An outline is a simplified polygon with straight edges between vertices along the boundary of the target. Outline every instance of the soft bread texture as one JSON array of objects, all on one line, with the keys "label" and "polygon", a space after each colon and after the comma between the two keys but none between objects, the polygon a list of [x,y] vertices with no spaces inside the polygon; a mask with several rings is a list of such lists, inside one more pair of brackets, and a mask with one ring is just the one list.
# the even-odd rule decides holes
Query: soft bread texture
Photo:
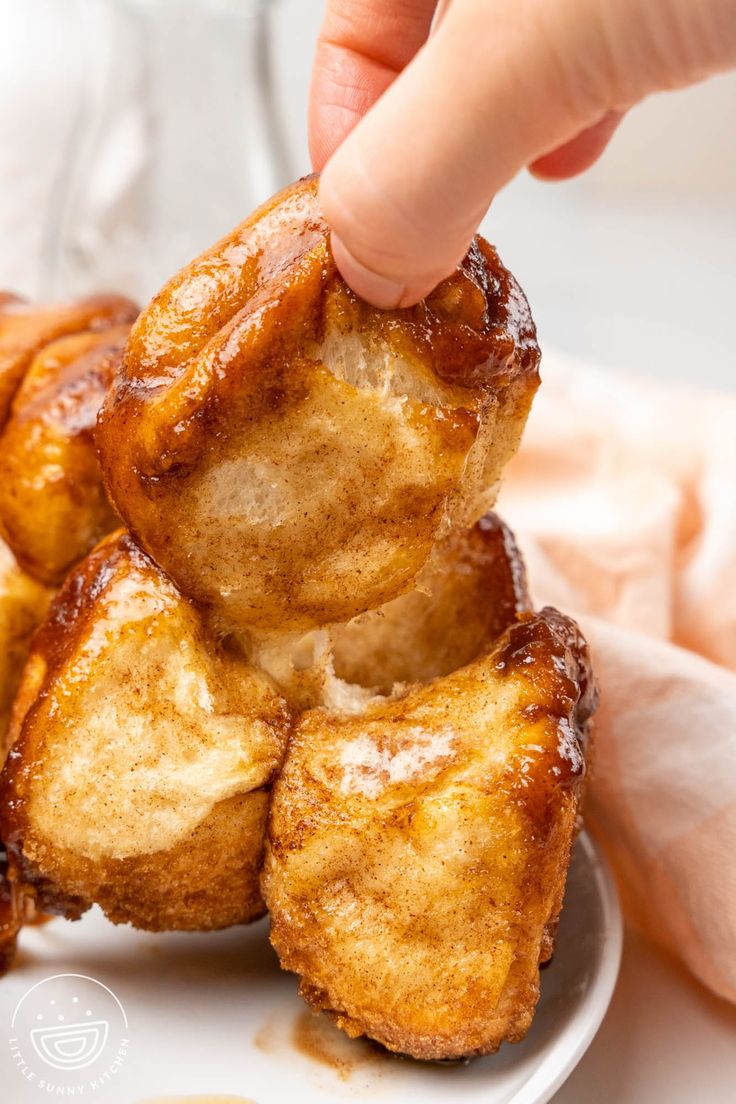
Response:
[{"label": "soft bread texture", "polygon": [[127,298],[116,295],[101,294],[74,301],[38,306],[25,303],[10,293],[3,293],[0,303],[0,430],[4,426],[15,394],[34,356],[47,344],[64,335],[105,329],[115,325],[133,322],[139,309]]},{"label": "soft bread texture", "polygon": [[520,613],[531,611],[523,562],[510,529],[493,513],[488,513],[470,529],[453,532],[434,549],[430,570],[424,573],[422,590],[415,589],[344,624],[338,624],[300,636],[274,634],[252,640],[251,654],[256,662],[272,676],[294,708],[302,710],[323,704],[339,712],[360,713],[374,698],[400,694],[408,687],[454,671],[477,657]]},{"label": "soft bread texture", "polygon": [[453,672],[476,658],[519,614],[531,611],[523,563],[511,531],[491,512],[469,530],[454,531],[437,548],[431,562],[431,570],[425,573],[423,590],[412,590],[377,610],[368,612],[343,625],[333,626],[330,631],[334,673],[340,679],[388,696],[397,686],[423,682]]},{"label": "soft bread texture", "polygon": [[101,538],[119,526],[119,520],[109,502],[103,486],[94,441],[97,414],[131,327],[124,325],[70,335],[47,344],[33,359],[16,393],[5,429],[0,436],[0,529],[22,565],[32,576],[49,585],[58,586],[69,571]]},{"label": "soft bread texture", "polygon": [[476,240],[461,267],[426,301],[407,311],[380,312],[357,300],[337,274],[317,202],[317,182],[312,177],[285,190],[174,278],[150,304],[133,328],[124,360],[100,416],[98,443],[107,486],[118,511],[142,547],[175,579],[184,592],[213,609],[224,630],[299,631],[348,619],[409,591],[428,563],[436,543],[453,527],[472,524],[491,502],[504,465],[515,451],[538,380],[536,335],[523,294],[487,242]]},{"label": "soft bread texture", "polygon": [[96,900],[111,919],[151,929],[209,929],[250,920],[264,911],[258,886],[269,787],[284,754],[290,713],[268,678],[225,650],[206,631],[196,610],[125,534],[113,534],[66,581],[34,642],[14,710],[10,751],[0,785],[0,832],[15,866],[41,908],[75,916]]},{"label": "soft bread texture", "polygon": [[410,690],[398,700],[374,701],[355,717],[315,708],[299,720],[272,798],[268,848],[261,886],[272,918],[271,938],[283,966],[300,974],[302,995],[314,1008],[327,1010],[349,1035],[366,1034],[393,1050],[424,1059],[454,1058],[494,1052],[503,1040],[520,1040],[530,1024],[539,993],[539,963],[549,959],[562,899],[584,772],[587,722],[595,701],[586,648],[574,624],[552,609],[525,615],[502,634],[495,647],[460,670]]},{"label": "soft bread texture", "polygon": [[44,616],[52,597],[52,592],[28,576],[20,567],[8,546],[0,538],[0,763],[4,760],[6,747],[6,736],[11,709],[27,656],[32,634]]}]

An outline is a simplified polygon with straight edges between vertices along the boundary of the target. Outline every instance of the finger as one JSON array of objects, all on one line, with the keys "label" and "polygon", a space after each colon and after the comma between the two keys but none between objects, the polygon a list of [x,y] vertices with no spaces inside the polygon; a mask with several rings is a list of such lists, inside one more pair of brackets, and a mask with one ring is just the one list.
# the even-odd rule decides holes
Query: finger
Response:
[{"label": "finger", "polygon": [[319,171],[336,148],[414,56],[429,34],[437,0],[329,0],[318,40],[310,92],[309,125],[310,151],[314,168]]},{"label": "finger", "polygon": [[[323,210],[333,229],[335,257],[346,279],[360,295],[379,306],[409,305],[428,293],[461,259],[494,194],[523,167],[566,145],[613,111],[620,112],[653,90],[689,82],[725,66],[725,58],[736,56],[736,28],[724,18],[733,0],[703,0],[703,6],[678,0],[534,0],[453,0],[438,30],[333,156],[323,174],[320,193]],[[714,16],[720,28],[718,37],[709,30]],[[702,6],[710,7],[711,23],[702,18]]]},{"label": "finger", "polygon": [[623,117],[624,112],[610,111],[598,123],[579,134],[569,142],[533,162],[529,167],[531,173],[538,179],[552,181],[566,179],[586,171],[600,158]]}]

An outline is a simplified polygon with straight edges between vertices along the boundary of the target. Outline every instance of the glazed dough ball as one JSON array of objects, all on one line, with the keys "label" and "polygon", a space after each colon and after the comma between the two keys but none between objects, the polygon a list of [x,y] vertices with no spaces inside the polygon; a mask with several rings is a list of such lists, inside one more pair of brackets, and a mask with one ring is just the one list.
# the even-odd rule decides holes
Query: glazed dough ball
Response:
[{"label": "glazed dough ball", "polygon": [[154,930],[216,928],[252,919],[264,912],[258,885],[270,785],[283,756],[290,720],[288,710],[268,678],[225,650],[206,631],[196,610],[125,534],[110,537],[69,576],[34,642],[18,695],[11,734],[12,746],[0,782],[0,832],[21,882],[32,889],[40,908],[75,916],[96,901],[111,919]]},{"label": "glazed dough ball", "polygon": [[489,244],[477,238],[462,265],[428,300],[409,310],[381,312],[356,299],[337,273],[317,203],[317,181],[309,178],[285,190],[174,278],[148,306],[133,329],[123,364],[101,414],[98,437],[103,469],[113,502],[140,544],[188,595],[214,609],[223,629],[302,630],[348,619],[410,590],[449,528],[473,524],[491,503],[504,466],[516,448],[538,380],[536,334],[522,293]]},{"label": "glazed dough ball", "polygon": [[33,359],[15,396],[6,426],[0,438],[0,528],[22,566],[34,577],[49,585],[60,585],[68,571],[104,536],[120,525],[103,487],[94,441],[97,414],[131,327],[125,325],[63,337],[46,345]]},{"label": "glazed dough ball", "polygon": [[137,306],[125,297],[109,294],[100,294],[73,301],[42,305],[26,304],[10,293],[0,293],[0,430],[5,424],[13,398],[34,356],[50,342],[64,335],[106,329],[111,326],[133,322],[138,312]]},{"label": "glazed dough ball", "polygon": [[552,609],[513,623],[486,654],[457,671],[410,690],[397,700],[375,699],[354,716],[325,709],[310,709],[299,721],[273,795],[262,888],[272,918],[271,937],[283,966],[301,975],[301,993],[313,1007],[329,1011],[350,1036],[365,1034],[393,1050],[424,1059],[447,1059],[494,1052],[503,1040],[520,1040],[530,1024],[539,993],[539,964],[550,957],[565,883],[585,767],[585,734],[594,699],[586,649],[574,624]]}]

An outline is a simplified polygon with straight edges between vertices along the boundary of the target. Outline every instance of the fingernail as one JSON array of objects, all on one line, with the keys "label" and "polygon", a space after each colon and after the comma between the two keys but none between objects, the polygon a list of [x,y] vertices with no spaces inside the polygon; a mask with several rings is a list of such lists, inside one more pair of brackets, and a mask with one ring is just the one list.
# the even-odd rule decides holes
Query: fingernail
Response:
[{"label": "fingernail", "polygon": [[379,309],[393,309],[399,306],[406,291],[406,286],[381,275],[368,268],[355,258],[336,234],[332,232],[331,239],[332,252],[337,266],[346,283],[363,299]]}]

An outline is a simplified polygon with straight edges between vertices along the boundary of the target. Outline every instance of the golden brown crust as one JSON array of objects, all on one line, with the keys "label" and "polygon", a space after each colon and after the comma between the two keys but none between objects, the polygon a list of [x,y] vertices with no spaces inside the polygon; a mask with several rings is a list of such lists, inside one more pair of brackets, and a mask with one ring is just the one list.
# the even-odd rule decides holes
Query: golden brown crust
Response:
[{"label": "golden brown crust", "polygon": [[[31,637],[44,616],[53,593],[28,576],[20,567],[8,546],[0,538],[0,765],[4,762],[7,751],[8,731],[11,711],[28,653]],[[0,839],[0,978],[14,957],[16,936],[22,924],[33,920],[33,908],[26,904],[22,889],[11,879],[4,847]],[[0,311],[3,299],[0,295]]]},{"label": "golden brown crust", "polygon": [[398,701],[378,702],[354,718],[314,710],[301,717],[272,798],[263,890],[272,918],[272,940],[283,965],[301,975],[303,996],[315,1007],[329,1011],[350,1035],[367,1034],[391,1049],[420,1058],[454,1058],[495,1051],[502,1041],[521,1038],[530,1024],[538,994],[538,966],[550,953],[577,815],[587,725],[594,698],[587,651],[574,624],[554,610],[544,610],[509,627],[489,653],[458,671],[411,691]]},{"label": "golden brown crust", "polygon": [[75,920],[95,902],[113,923],[128,923],[147,931],[206,931],[254,921],[266,912],[259,888],[259,877],[262,861],[269,793],[266,786],[250,793],[237,795],[216,804],[207,818],[196,826],[188,836],[164,851],[118,859],[102,859],[94,862],[70,849],[60,848],[45,836],[34,841],[32,861],[27,857],[26,849],[10,848],[18,882],[40,910]]},{"label": "golden brown crust", "polygon": [[124,325],[63,337],[45,346],[33,359],[16,394],[4,432],[0,436],[0,528],[22,566],[37,579],[49,585],[60,585],[70,568],[119,523],[103,487],[94,440],[98,411],[131,327]]},{"label": "golden brown crust", "polygon": [[0,764],[5,758],[8,727],[13,700],[17,691],[33,633],[41,622],[52,597],[52,592],[38,583],[23,571],[6,543],[0,539]]},{"label": "golden brown crust", "polygon": [[226,627],[299,630],[347,619],[409,590],[450,524],[470,525],[485,509],[506,460],[514,452],[537,382],[538,348],[525,300],[489,245],[478,240],[457,272],[426,301],[407,311],[379,312],[358,301],[337,274],[316,199],[316,179],[291,186],[173,279],[152,302],[133,328],[123,365],[101,414],[98,438],[103,469],[112,500],[140,543],[192,597],[213,607]]},{"label": "golden brown crust", "polygon": [[27,657],[31,636],[42,619],[51,600],[52,593],[27,575],[20,567],[8,546],[0,538],[0,763],[4,760],[6,735],[12,704],[21,676],[22,669]]},{"label": "golden brown crust", "polygon": [[137,306],[124,297],[110,294],[99,294],[75,301],[42,306],[30,305],[8,296],[0,311],[0,429],[4,426],[15,393],[33,357],[48,343],[64,335],[105,329],[115,325],[133,322],[138,312]]},{"label": "golden brown crust", "polygon": [[114,921],[155,929],[208,929],[250,920],[264,911],[257,885],[270,784],[283,755],[290,721],[288,711],[267,678],[218,646],[205,630],[195,610],[125,534],[113,534],[67,580],[35,638],[14,711],[11,735],[12,745],[0,782],[0,831],[12,861],[41,908],[75,916],[96,900]]}]

